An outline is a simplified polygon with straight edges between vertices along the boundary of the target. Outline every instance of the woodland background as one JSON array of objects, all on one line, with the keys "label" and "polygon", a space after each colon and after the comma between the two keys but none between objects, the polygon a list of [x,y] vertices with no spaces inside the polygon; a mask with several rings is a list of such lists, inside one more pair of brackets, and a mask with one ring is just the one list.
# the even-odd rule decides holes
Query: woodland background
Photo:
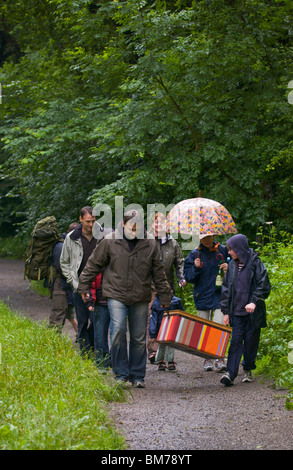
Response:
[{"label": "woodland background", "polygon": [[232,215],[239,231],[254,240],[260,225],[271,221],[278,231],[292,232],[293,105],[289,103],[289,82],[293,80],[292,54],[293,36],[293,5],[291,0],[205,0],[201,1],[75,0],[2,0],[0,6],[0,80],[2,87],[2,102],[0,106],[0,172],[0,233],[2,237],[29,232],[37,220],[48,215],[55,215],[62,229],[78,217],[79,208],[87,204],[106,203],[114,208],[114,196],[123,196],[125,204],[175,203],[187,198],[201,196],[222,202]]},{"label": "woodland background", "polygon": [[[293,307],[292,290],[293,268],[292,203],[293,181],[293,60],[293,0],[124,0],[0,0],[0,81],[2,88],[0,111],[0,256],[21,257],[30,232],[38,219],[54,214],[61,230],[66,230],[70,222],[77,219],[81,206],[105,202],[114,209],[115,196],[123,196],[124,205],[138,203],[146,210],[147,204],[161,203],[166,206],[199,195],[222,202],[232,215],[238,230],[246,235],[253,247],[256,240],[259,253],[268,270],[273,289],[267,301],[268,328],[264,329],[259,350],[257,371],[264,374],[289,391],[286,406],[293,410],[293,367],[288,354],[293,342]],[[186,310],[193,313],[192,284],[181,293]]]}]

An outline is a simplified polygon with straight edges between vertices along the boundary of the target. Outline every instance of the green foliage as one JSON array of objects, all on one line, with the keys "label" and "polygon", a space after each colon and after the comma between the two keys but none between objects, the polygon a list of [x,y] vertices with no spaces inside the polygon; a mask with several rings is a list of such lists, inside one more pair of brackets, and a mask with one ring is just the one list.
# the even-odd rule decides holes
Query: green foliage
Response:
[{"label": "green foliage", "polygon": [[11,237],[1,238],[0,236],[0,258],[21,259],[23,258],[28,243],[28,239],[22,237],[22,236],[18,235],[17,236]]},{"label": "green foliage", "polygon": [[123,439],[115,429],[106,412],[106,403],[113,400],[118,401],[123,399],[124,391],[114,384],[114,380],[107,376],[100,376],[92,361],[83,360],[74,350],[69,339],[42,325],[37,325],[29,320],[11,313],[4,304],[0,302],[0,316],[1,322],[0,341],[2,348],[0,371],[0,449],[5,450],[105,450],[125,448]]},{"label": "green foliage", "polygon": [[185,311],[191,314],[197,315],[195,314],[197,314],[193,298],[193,284],[188,284],[183,288],[177,288],[176,291],[175,295],[182,299],[182,301]]},{"label": "green foliage", "polygon": [[[287,400],[287,408],[292,407],[293,393],[293,367],[288,361],[288,344],[293,338],[293,305],[292,290],[293,268],[293,238],[287,234],[280,235],[279,236],[273,227],[269,234],[270,242],[265,244],[261,249],[261,258],[267,268],[272,286],[272,290],[270,295],[266,302],[267,308],[268,328],[262,329],[261,342],[258,354],[258,358],[257,369],[259,373],[263,373],[272,378],[277,386],[285,387],[290,391]],[[263,239],[263,231],[261,234]]]},{"label": "green foliage", "polygon": [[293,222],[290,204],[292,196],[292,108],[287,99],[289,82],[292,78],[292,4],[291,0],[255,1],[158,1],[154,2],[130,0],[119,2],[108,0],[89,2],[85,0],[30,0],[26,2],[5,2],[0,8],[4,30],[18,47],[3,62],[0,72],[3,94],[0,110],[0,132],[5,158],[2,168],[3,178],[15,185],[10,194],[16,197],[15,203],[30,229],[36,220],[49,214],[53,214],[64,228],[77,216],[80,207],[90,202],[113,204],[115,195],[123,195],[126,204],[135,202],[144,206],[156,202],[167,204],[201,194],[224,204],[232,214],[239,230],[253,237],[259,224],[272,220],[279,228],[290,231]]},{"label": "green foliage", "polygon": [[51,293],[50,289],[44,286],[44,281],[30,281],[30,286],[31,284],[32,289],[40,295],[46,297],[50,297]]}]

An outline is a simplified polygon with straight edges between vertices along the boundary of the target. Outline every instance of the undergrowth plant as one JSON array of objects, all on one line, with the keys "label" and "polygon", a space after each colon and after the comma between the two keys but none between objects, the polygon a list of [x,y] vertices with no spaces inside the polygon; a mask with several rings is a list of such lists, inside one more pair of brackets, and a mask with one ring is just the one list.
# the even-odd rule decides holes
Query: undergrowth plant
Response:
[{"label": "undergrowth plant", "polygon": [[[292,294],[293,274],[293,236],[283,233],[277,234],[273,226],[268,236],[266,236],[265,244],[262,243],[259,252],[261,258],[267,269],[272,287],[270,295],[266,301],[267,311],[267,319],[268,327],[262,330],[260,346],[258,352],[257,373],[264,374],[273,380],[275,385],[279,387],[283,387],[288,390],[286,405],[287,409],[293,409],[293,365],[289,363],[288,358],[289,349],[288,345],[293,339],[293,298]],[[259,233],[263,242],[263,232]]]},{"label": "undergrowth plant", "polygon": [[23,258],[28,241],[26,238],[19,235],[8,237],[2,238],[0,235],[0,258],[18,259],[22,259]]},{"label": "undergrowth plant", "polygon": [[0,450],[80,450],[125,449],[124,439],[115,428],[107,413],[107,402],[124,400],[124,390],[116,384],[111,374],[100,375],[92,360],[85,360],[75,351],[69,338],[64,335],[58,335],[55,330],[47,328],[44,324],[38,324],[11,312],[5,304],[0,301],[0,342],[1,346],[0,377]]}]

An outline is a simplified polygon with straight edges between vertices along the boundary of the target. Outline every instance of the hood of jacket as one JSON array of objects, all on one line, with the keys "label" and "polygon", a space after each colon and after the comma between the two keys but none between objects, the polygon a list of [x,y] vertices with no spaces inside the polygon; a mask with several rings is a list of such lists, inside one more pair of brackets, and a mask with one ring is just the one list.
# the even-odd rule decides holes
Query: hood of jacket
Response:
[{"label": "hood of jacket", "polygon": [[81,238],[82,230],[82,224],[80,223],[69,235],[71,239],[76,241],[77,240],[80,238]]},{"label": "hood of jacket", "polygon": [[236,254],[241,261],[242,261],[245,265],[250,256],[250,251],[248,243],[246,236],[241,234],[238,234],[231,237],[231,238],[227,240],[227,244]]}]

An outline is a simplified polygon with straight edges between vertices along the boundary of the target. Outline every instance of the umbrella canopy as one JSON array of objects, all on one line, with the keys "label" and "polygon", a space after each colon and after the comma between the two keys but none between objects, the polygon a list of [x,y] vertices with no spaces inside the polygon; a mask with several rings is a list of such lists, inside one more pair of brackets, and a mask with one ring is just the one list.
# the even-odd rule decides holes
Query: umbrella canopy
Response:
[{"label": "umbrella canopy", "polygon": [[210,199],[198,197],[181,201],[172,208],[167,217],[167,227],[170,233],[177,233],[193,235],[214,234],[221,235],[229,233],[237,233],[236,227],[231,215],[223,205]]}]

